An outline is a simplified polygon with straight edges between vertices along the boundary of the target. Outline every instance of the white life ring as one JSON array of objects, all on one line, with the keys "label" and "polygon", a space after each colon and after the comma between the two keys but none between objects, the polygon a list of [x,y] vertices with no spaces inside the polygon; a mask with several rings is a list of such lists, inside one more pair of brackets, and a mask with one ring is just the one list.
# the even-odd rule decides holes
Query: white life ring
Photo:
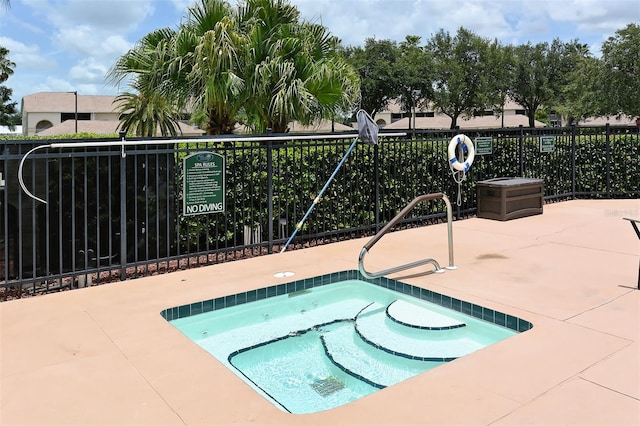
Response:
[{"label": "white life ring", "polygon": [[[474,146],[470,138],[463,134],[460,134],[453,137],[450,142],[448,148],[448,155],[450,166],[455,169],[462,172],[466,173],[472,165],[474,158],[475,153]],[[456,148],[461,142],[467,149],[468,153],[466,161],[463,163],[459,162],[456,156]]]}]

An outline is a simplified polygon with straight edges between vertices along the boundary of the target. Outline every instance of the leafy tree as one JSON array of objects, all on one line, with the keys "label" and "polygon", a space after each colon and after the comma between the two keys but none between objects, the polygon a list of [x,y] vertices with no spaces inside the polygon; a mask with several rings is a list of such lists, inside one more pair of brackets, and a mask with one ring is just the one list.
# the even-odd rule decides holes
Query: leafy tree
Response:
[{"label": "leafy tree", "polygon": [[575,64],[575,42],[564,44],[557,38],[550,44],[545,42],[534,45],[530,43],[516,47],[514,51],[515,63],[514,76],[509,94],[513,100],[524,107],[531,127],[535,126],[535,113],[541,106],[548,105],[560,104],[562,90],[570,81],[572,68]]},{"label": "leafy tree", "polygon": [[390,101],[398,96],[397,78],[395,72],[400,53],[398,45],[392,40],[376,40],[372,37],[365,40],[365,47],[349,47],[344,50],[344,54],[350,64],[357,69],[360,79],[360,107],[366,111],[374,118],[377,112],[387,109]]},{"label": "leafy tree", "polygon": [[640,24],[632,23],[616,32],[614,36],[608,38],[602,45],[602,59],[598,82],[601,89],[601,94],[598,98],[598,114],[603,115],[626,115],[630,117],[640,117],[640,99],[638,95],[640,91]]},{"label": "leafy tree", "polygon": [[17,124],[19,124],[19,115],[16,107],[17,103],[15,102],[10,102],[12,93],[12,90],[4,86],[0,86],[0,125],[7,126],[11,131],[15,130]]},{"label": "leafy tree", "polygon": [[503,46],[496,39],[488,45],[488,67],[485,71],[489,77],[486,99],[487,106],[495,112],[499,113],[503,117],[505,104],[507,99],[511,81],[514,75],[515,63],[513,46]]},{"label": "leafy tree", "polygon": [[547,110],[556,110],[569,125],[582,119],[595,115],[597,108],[596,102],[598,98],[599,87],[597,82],[599,69],[599,60],[592,56],[587,45],[574,41],[568,45],[567,56],[567,61],[568,68],[566,81],[550,102],[545,106]]},{"label": "leafy tree", "polygon": [[427,48],[433,59],[433,104],[435,109],[445,114],[451,118],[451,129],[455,128],[459,117],[469,117],[492,108],[499,103],[500,92],[492,78],[492,71],[493,67],[500,64],[490,63],[496,57],[490,49],[490,43],[486,40],[461,27],[453,38],[448,32],[441,30],[432,37],[427,44]]},{"label": "leafy tree", "polygon": [[[419,45],[420,41],[420,36],[407,36],[404,41],[400,43],[399,50],[400,54],[399,58],[394,67],[394,73],[397,84],[399,98],[404,110],[408,112],[411,118],[411,109],[417,107],[420,102],[425,104],[431,99],[433,92],[431,78],[433,65],[428,52]],[[409,128],[413,127],[409,122]]]}]

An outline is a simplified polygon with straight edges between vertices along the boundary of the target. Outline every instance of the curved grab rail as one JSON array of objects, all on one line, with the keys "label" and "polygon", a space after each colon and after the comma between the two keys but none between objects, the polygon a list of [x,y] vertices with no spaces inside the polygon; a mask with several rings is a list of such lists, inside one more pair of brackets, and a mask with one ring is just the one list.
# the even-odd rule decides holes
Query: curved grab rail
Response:
[{"label": "curved grab rail", "polygon": [[31,198],[42,203],[47,204],[47,202],[43,199],[38,197],[28,190],[24,182],[23,175],[23,166],[26,159],[29,155],[37,150],[45,148],[49,148],[52,146],[49,144],[47,145],[43,145],[37,146],[28,151],[22,158],[19,164],[17,175],[19,184],[23,191]]},{"label": "curved grab rail", "polygon": [[392,273],[408,269],[429,263],[433,264],[435,268],[434,272],[443,272],[436,260],[429,258],[416,261],[377,272],[367,272],[364,267],[364,258],[374,245],[414,208],[418,204],[422,202],[442,198],[446,204],[447,212],[448,245],[449,253],[449,265],[445,268],[450,269],[457,269],[454,265],[452,227],[452,213],[450,201],[446,195],[442,193],[431,193],[433,194],[422,195],[415,198],[374,236],[370,241],[365,244],[360,253],[358,263],[360,273],[365,277],[370,279],[377,278]]}]

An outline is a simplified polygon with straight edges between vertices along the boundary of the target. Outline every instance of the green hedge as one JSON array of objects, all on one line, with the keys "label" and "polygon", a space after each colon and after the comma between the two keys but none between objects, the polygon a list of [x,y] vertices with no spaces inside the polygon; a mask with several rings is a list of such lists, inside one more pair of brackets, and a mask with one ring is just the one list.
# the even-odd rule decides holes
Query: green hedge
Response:
[{"label": "green hedge", "polygon": [[[375,148],[362,144],[357,145],[305,223],[299,235],[319,235],[329,231],[367,228],[374,225],[377,212],[382,223],[387,222],[412,199],[421,194],[443,192],[455,203],[459,188],[453,180],[447,159],[448,138],[383,142],[378,148],[377,163]],[[241,244],[242,225],[262,225],[263,240],[267,239],[268,217],[268,193],[267,148],[247,145],[234,149],[224,148],[221,153],[227,157],[226,194],[227,213],[180,219],[181,229],[191,236],[200,235],[197,246]],[[476,203],[475,188],[477,181],[502,176],[520,176],[527,177],[543,179],[546,197],[570,197],[572,190],[573,141],[571,135],[557,135],[554,153],[541,153],[537,136],[525,137],[522,143],[523,157],[520,161],[520,137],[495,138],[493,154],[478,155],[466,179],[461,186],[462,210],[474,211]],[[289,234],[303,216],[347,150],[349,141],[333,144],[296,142],[273,149],[273,228],[277,239],[280,218],[286,218]],[[575,189],[581,196],[602,197],[640,197],[640,171],[638,134],[612,136],[608,156],[605,135],[577,136],[575,144]],[[444,211],[444,203],[433,202],[417,208],[410,217],[415,219]],[[376,213],[375,194],[378,181],[379,205]],[[605,178],[609,169],[609,181]]]}]

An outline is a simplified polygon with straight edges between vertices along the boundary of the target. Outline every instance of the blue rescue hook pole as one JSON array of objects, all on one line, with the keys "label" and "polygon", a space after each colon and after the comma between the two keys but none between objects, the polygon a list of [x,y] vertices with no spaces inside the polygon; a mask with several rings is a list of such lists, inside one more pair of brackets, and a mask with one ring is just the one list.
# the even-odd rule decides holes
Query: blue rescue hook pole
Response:
[{"label": "blue rescue hook pole", "polygon": [[[361,109],[356,114],[358,125],[358,134],[330,177],[314,200],[312,204],[300,222],[297,224],[295,229],[280,252],[283,253],[291,242],[297,233],[302,227],[305,221],[313,209],[320,201],[323,194],[338,172],[353,149],[356,145],[359,139],[368,144],[373,145],[378,145],[378,126],[367,112]],[[406,136],[406,133],[386,133],[385,136]]]},{"label": "blue rescue hook pole", "polygon": [[302,227],[305,221],[311,212],[314,208],[319,202],[323,194],[326,190],[346,160],[350,153],[356,145],[359,137],[356,137],[330,177],[314,200],[312,204],[307,211],[303,217],[300,222],[298,222],[293,232],[282,249],[280,253],[284,252],[297,233]]}]

